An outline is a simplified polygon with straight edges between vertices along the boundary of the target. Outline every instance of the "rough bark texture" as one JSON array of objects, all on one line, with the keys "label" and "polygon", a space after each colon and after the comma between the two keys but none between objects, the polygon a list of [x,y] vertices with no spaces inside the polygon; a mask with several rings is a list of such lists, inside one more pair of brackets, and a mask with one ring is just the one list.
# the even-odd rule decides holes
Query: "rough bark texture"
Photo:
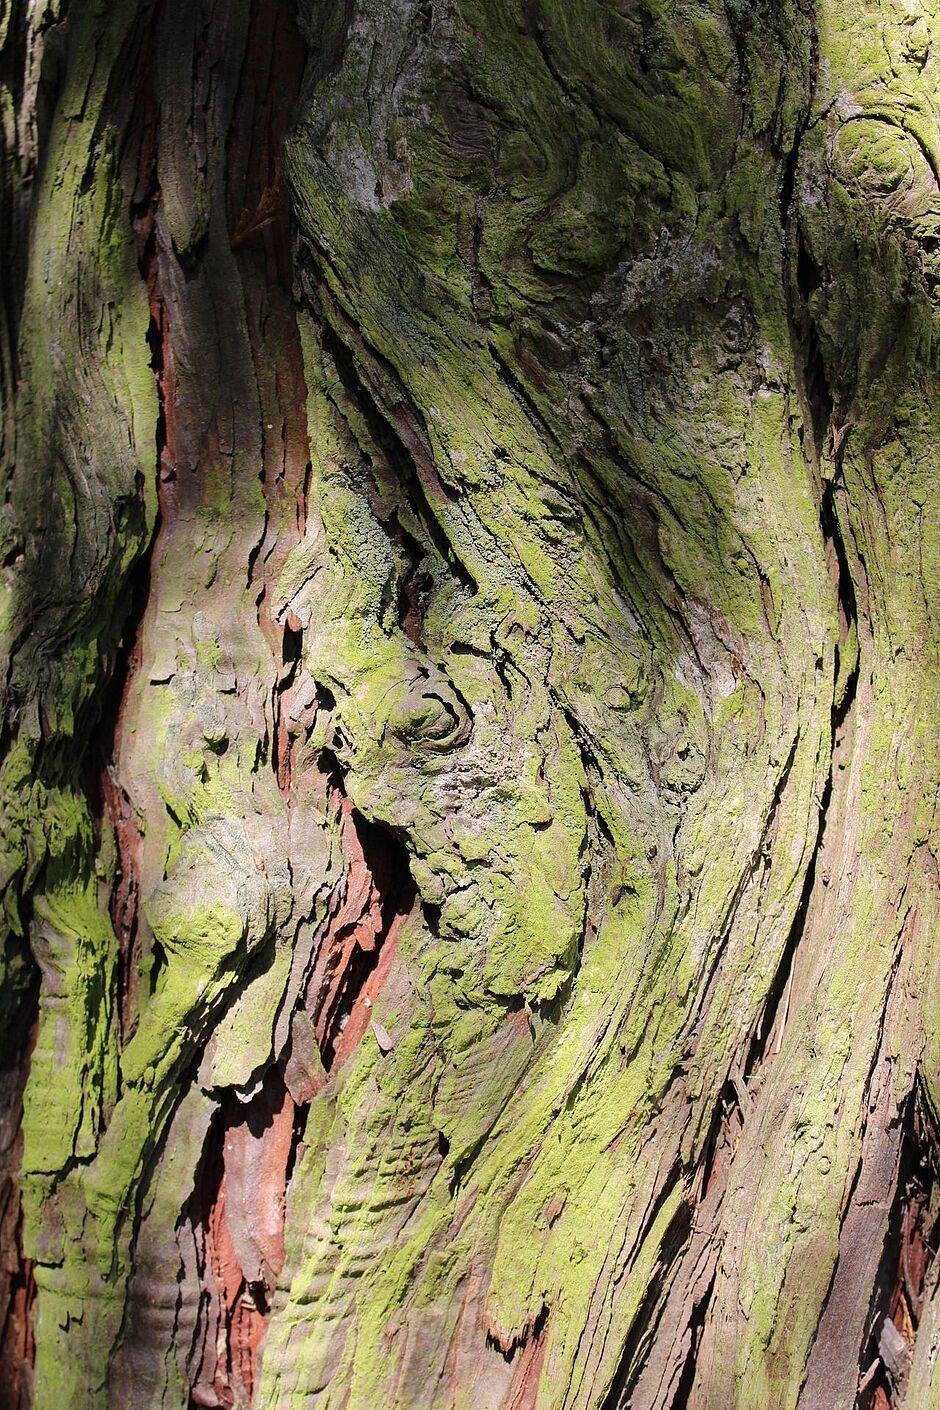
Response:
[{"label": "rough bark texture", "polygon": [[8,0],[0,4],[3,701],[0,1142],[0,1404],[6,1410],[188,1410],[189,1406],[321,1410],[843,1410],[940,1403],[937,1120],[940,1103],[937,787],[940,170],[940,5],[909,0],[298,0]]}]

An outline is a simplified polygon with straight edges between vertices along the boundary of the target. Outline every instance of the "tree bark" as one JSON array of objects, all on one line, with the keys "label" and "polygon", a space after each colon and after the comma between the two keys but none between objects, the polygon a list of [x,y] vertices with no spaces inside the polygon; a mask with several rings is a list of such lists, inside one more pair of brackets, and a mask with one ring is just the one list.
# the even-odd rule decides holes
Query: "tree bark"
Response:
[{"label": "tree bark", "polygon": [[938,281],[940,277],[940,5],[894,0],[328,0],[8,0],[0,9],[2,112],[3,623],[0,1310],[3,1409],[418,1410],[926,1410],[940,1401],[938,917]]}]

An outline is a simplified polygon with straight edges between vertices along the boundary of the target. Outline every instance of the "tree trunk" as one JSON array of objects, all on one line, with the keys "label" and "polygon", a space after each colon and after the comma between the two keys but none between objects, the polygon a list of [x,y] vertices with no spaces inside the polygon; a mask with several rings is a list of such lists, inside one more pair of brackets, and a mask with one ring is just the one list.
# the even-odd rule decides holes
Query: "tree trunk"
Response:
[{"label": "tree trunk", "polygon": [[7,0],[0,8],[2,104],[3,635],[0,1308],[2,1410],[179,1410],[211,1406],[290,1410],[925,1410],[940,1403],[938,826],[937,670],[940,204],[940,4],[897,0],[455,0]]}]

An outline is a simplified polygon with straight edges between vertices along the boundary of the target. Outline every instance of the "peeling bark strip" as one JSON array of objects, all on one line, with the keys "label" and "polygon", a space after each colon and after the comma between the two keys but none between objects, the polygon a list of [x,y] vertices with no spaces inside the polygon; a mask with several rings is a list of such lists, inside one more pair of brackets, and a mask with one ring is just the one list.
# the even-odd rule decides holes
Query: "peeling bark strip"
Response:
[{"label": "peeling bark strip", "polygon": [[27,1410],[31,1402],[32,1367],[34,1358],[33,1318],[36,1290],[32,1259],[26,1255],[23,1244],[23,1213],[17,1178],[22,1157],[22,1104],[30,1051],[35,1036],[36,984],[21,1003],[14,1024],[7,1030],[3,1065],[0,1069],[0,1368],[0,1409],[5,1410]]},{"label": "peeling bark strip", "polygon": [[926,1410],[940,1402],[940,1142],[937,534],[940,6],[902,1],[402,0],[116,0],[108,6],[13,1],[0,15],[0,322],[3,623],[0,1016],[0,1410],[245,1410]]}]

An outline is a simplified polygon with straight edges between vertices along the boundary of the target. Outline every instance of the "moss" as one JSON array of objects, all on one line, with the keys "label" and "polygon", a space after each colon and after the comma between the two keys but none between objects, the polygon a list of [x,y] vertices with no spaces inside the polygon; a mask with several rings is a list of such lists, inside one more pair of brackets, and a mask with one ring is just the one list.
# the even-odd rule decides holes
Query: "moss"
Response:
[{"label": "moss", "polygon": [[[127,574],[150,538],[156,513],[154,466],[156,399],[146,338],[150,309],[140,281],[111,129],[97,131],[109,62],[125,38],[133,7],[116,5],[107,21],[88,11],[73,27],[59,108],[52,118],[32,209],[29,259],[22,304],[17,398],[18,464],[30,472],[14,476],[6,498],[22,556],[8,582],[7,676],[18,733],[3,761],[2,783],[7,925],[14,934],[21,929],[20,906],[44,866],[46,872],[33,904],[33,949],[43,974],[38,1037],[25,1102],[24,1181],[28,1237],[35,1249],[43,1200],[63,1170],[91,1156],[117,1094],[116,1043],[112,1005],[116,944],[107,914],[100,909],[92,862],[91,827],[79,777],[81,747],[94,718],[96,696],[113,660],[122,612],[119,604]],[[55,1335],[39,1351],[39,1385],[56,1361]],[[19,984],[18,948],[3,941],[13,967],[8,982]],[[96,181],[86,181],[93,145]],[[103,67],[92,75],[96,52]]]},{"label": "moss", "polygon": [[[24,1172],[28,1179],[35,1174],[53,1174],[66,1168],[72,1159],[91,1156],[115,1098],[117,1057],[111,1003],[117,945],[107,916],[99,911],[94,887],[63,888],[34,900],[35,954],[43,972],[45,994],[24,1106]],[[38,1219],[38,1210],[31,1210],[31,1221]]]},{"label": "moss", "polygon": [[[413,191],[378,218],[356,206],[299,140],[288,156],[312,263],[330,290],[329,320],[350,346],[360,382],[390,422],[392,402],[355,338],[383,357],[414,406],[434,408],[423,426],[435,461],[462,489],[457,503],[425,483],[426,509],[409,521],[425,545],[435,521],[473,577],[476,594],[431,609],[420,648],[389,633],[376,608],[396,563],[367,515],[349,447],[331,430],[331,399],[369,462],[382,454],[331,388],[328,363],[308,344],[308,383],[315,388],[322,463],[317,505],[333,555],[298,549],[299,576],[316,573],[317,603],[293,586],[295,604],[310,604],[304,664],[333,691],[348,789],[361,810],[407,833],[421,892],[440,909],[440,941],[421,960],[439,1060],[437,1118],[450,1144],[447,1172],[470,1168],[474,1233],[446,1232],[434,1193],[393,1271],[360,1288],[359,1325],[378,1329],[444,1297],[466,1266],[472,1240],[499,1246],[489,1304],[502,1336],[518,1335],[548,1296],[552,1384],[568,1385],[587,1292],[599,1283],[601,1251],[583,1247],[576,1230],[593,1220],[614,1228],[630,1202],[623,1182],[680,1054],[702,964],[726,942],[728,900],[745,888],[762,840],[755,791],[769,803],[794,732],[770,640],[794,630],[808,639],[797,671],[808,695],[787,840],[810,815],[830,703],[816,678],[815,655],[831,650],[816,511],[779,386],[790,360],[782,296],[767,299],[771,347],[758,353],[743,340],[721,363],[703,338],[670,350],[677,416],[658,401],[650,430],[641,423],[643,394],[601,372],[596,346],[577,349],[600,383],[589,410],[618,442],[618,461],[595,447],[593,425],[560,367],[526,365],[514,337],[495,330],[496,361],[469,322],[465,287],[452,298],[439,282],[461,215],[420,169],[439,160],[443,131],[434,125],[425,139],[408,132]],[[487,103],[509,127],[497,174],[511,192],[504,204],[479,159],[472,178],[483,186],[479,265],[500,320],[528,317],[552,296],[524,261],[525,241],[554,271],[580,274],[653,237],[663,166],[677,174],[668,193],[678,228],[691,221],[724,137],[708,152],[671,116],[673,97],[638,98],[635,82],[617,85],[603,66],[621,63],[581,13],[548,16],[541,51],[492,15],[504,44],[478,56]],[[422,753],[422,717],[406,700],[417,668],[469,703],[473,728],[459,748],[482,779],[473,798],[442,828],[441,791],[460,761]],[[703,219],[692,263],[737,220],[757,258],[771,264],[767,231],[781,244],[777,210],[757,179]],[[493,1000],[563,1006],[558,1041],[532,1016],[535,1052],[510,1104],[505,1070],[511,1040]],[[388,1197],[378,1175],[373,1193],[333,1194],[332,1217],[349,1237],[329,1285],[340,1291]],[[281,1333],[264,1371],[274,1395],[296,1316],[313,1323],[329,1304],[308,1301],[329,1253],[323,1246],[300,1257]],[[582,133],[580,167],[565,142],[544,143],[556,103],[588,91],[582,61],[602,66],[604,119],[626,135],[600,137],[597,114],[582,111],[563,131]],[[600,929],[580,947],[587,894],[580,859],[597,808],[612,839]],[[635,143],[653,148],[645,211],[604,206],[613,228],[590,230],[592,187],[638,192]],[[675,869],[659,893],[650,859],[668,827],[680,828],[685,888],[692,877],[696,903],[674,930],[679,901]],[[405,1139],[405,1123],[377,1116],[371,1083],[356,1076],[343,1091],[347,1122],[377,1121],[385,1151]],[[797,901],[806,854],[789,858],[762,983],[768,983]],[[352,1345],[340,1357],[356,1404],[380,1397],[388,1372]],[[422,1091],[428,1049],[416,1038],[378,1079],[386,1092]],[[710,1056],[732,1009],[739,1036],[750,1020],[733,1005],[741,971],[722,970]],[[649,519],[657,495],[653,543],[638,526],[619,552],[603,499]],[[657,40],[661,71],[687,104],[695,92],[664,31]],[[489,645],[514,697],[508,705],[477,658],[452,650],[460,640]],[[529,1234],[540,1209],[563,1186],[569,1198],[545,1248]],[[741,357],[764,358],[769,395],[741,399]],[[777,774],[760,754],[745,765],[756,719],[773,719]],[[733,47],[715,30],[707,37],[710,72],[733,68]],[[694,603],[692,640],[676,632],[670,587]],[[653,741],[657,785],[678,801],[649,816],[649,753]],[[639,1274],[615,1312],[622,1341],[644,1282]],[[560,95],[551,57],[564,52],[572,90]],[[496,783],[511,756],[527,787]],[[364,1139],[338,1127],[328,1139],[346,1149]],[[442,213],[442,227],[417,219],[423,201]],[[720,279],[695,274],[710,297],[720,297]],[[586,212],[584,228],[564,225],[571,211]],[[540,101],[538,120],[525,121],[524,104]],[[312,1345],[300,1374],[315,1376]],[[415,787],[414,768],[438,783]],[[766,561],[766,592],[752,568]],[[747,692],[748,671],[764,688]]]},{"label": "moss", "polygon": [[[335,55],[327,45],[284,162],[297,211],[312,472],[305,531],[256,612],[264,564],[284,549],[250,455],[214,461],[175,535],[164,535],[137,670],[125,700],[122,783],[144,806],[142,991],[119,1071],[111,1015],[115,940],[99,903],[95,844],[72,757],[117,644],[120,592],[153,526],[155,403],[146,347],[147,299],[137,277],[93,53],[119,53],[129,14],[83,16],[40,195],[35,261],[25,308],[26,459],[49,464],[48,552],[21,502],[37,579],[68,565],[67,593],[42,607],[41,649],[14,665],[21,733],[3,773],[4,873],[14,894],[40,881],[35,946],[48,971],[26,1122],[28,1241],[40,1258],[38,1401],[94,1399],[121,1324],[135,1223],[151,1208],[148,1238],[176,1224],[187,1186],[159,1149],[179,1137],[192,1170],[211,1106],[198,1087],[244,1086],[279,1047],[343,865],[340,841],[308,796],[319,749],[336,753],[350,806],[403,839],[426,914],[407,927],[374,1014],[393,1036],[390,1052],[368,1036],[312,1103],[290,1193],[289,1263],[266,1340],[259,1399],[289,1405],[310,1387],[354,1407],[450,1403],[450,1356],[477,1349],[456,1395],[472,1405],[523,1364],[488,1345],[526,1337],[547,1308],[539,1407],[602,1401],[663,1273],[672,1271],[723,1090],[760,1033],[802,898],[827,788],[865,850],[823,881],[830,827],[822,839],[798,1017],[786,1028],[788,1089],[752,1099],[726,1193],[725,1261],[701,1345],[697,1393],[781,1407],[795,1403],[835,1260],[872,1065],[905,903],[896,882],[935,823],[921,777],[936,777],[924,681],[936,637],[922,585],[936,548],[929,513],[934,320],[930,264],[911,253],[937,223],[930,180],[933,62],[923,30],[862,6],[819,6],[819,100],[790,176],[807,259],[821,271],[810,290],[780,218],[789,154],[808,113],[809,21],[797,5],[515,5],[465,0],[422,29],[421,12],[365,1]],[[162,215],[179,254],[205,254],[210,185],[170,88],[192,71],[189,19],[181,45],[160,49]],[[842,631],[818,513],[822,475],[831,476],[858,619]],[[270,767],[278,707],[292,709],[295,680],[319,703],[309,736],[299,722],[289,808]],[[810,323],[833,406],[820,453],[805,395]],[[301,655],[277,678],[260,621],[302,623]],[[48,288],[77,301],[92,345],[49,335]],[[88,503],[63,447],[94,445]],[[426,607],[403,631],[403,604],[419,573],[431,578]],[[52,1130],[37,1119],[67,1054]],[[887,41],[918,73],[881,75]],[[7,613],[13,636],[23,600],[12,572]],[[754,1197],[741,1168],[773,1170]],[[833,709],[849,719],[833,760]],[[116,858],[97,849],[103,892]],[[81,194],[92,151],[101,183]],[[844,88],[863,111],[843,124]],[[49,663],[41,705],[30,682]]]}]

